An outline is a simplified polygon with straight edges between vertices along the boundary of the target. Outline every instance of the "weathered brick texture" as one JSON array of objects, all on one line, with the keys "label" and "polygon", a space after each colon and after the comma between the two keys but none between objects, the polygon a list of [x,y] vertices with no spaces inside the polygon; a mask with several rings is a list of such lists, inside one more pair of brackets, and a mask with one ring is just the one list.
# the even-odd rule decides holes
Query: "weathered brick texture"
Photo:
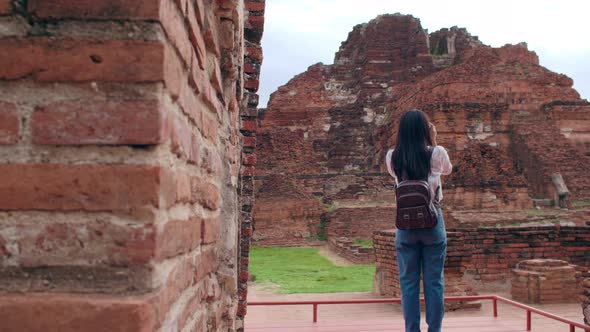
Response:
[{"label": "weathered brick texture", "polygon": [[520,302],[545,304],[548,303],[577,302],[576,296],[579,290],[576,281],[576,268],[565,261],[553,259],[534,259],[519,262],[512,271],[511,278],[511,293],[512,299]]},{"label": "weathered brick texture", "polygon": [[150,166],[118,165],[72,165],[50,164],[1,164],[0,169],[2,180],[0,184],[0,196],[3,198],[0,203],[0,210],[50,210],[73,211],[77,210],[94,211],[119,211],[130,212],[135,209],[150,205],[156,207],[166,207],[173,202],[173,197],[169,197],[170,191],[165,188],[171,186],[170,174],[159,167]]},{"label": "weathered brick texture", "polygon": [[[534,116],[528,115],[519,120],[513,125],[512,136],[512,148],[529,182],[529,186],[534,196],[557,200],[556,191],[550,180],[552,174],[561,174],[568,189],[575,200],[582,200],[586,197],[590,197],[590,181],[583,175],[590,167],[590,158],[585,154],[584,147],[580,148],[570,143],[570,139],[563,135],[562,128],[566,129],[572,125],[568,123],[564,124],[559,122],[559,117],[567,117],[571,108],[577,108],[578,116],[583,115],[587,117],[590,107],[587,103],[573,102],[565,103],[560,102],[546,105],[534,113]],[[581,120],[581,128],[589,122]],[[584,140],[577,140],[584,144]],[[535,139],[542,136],[544,139]]]},{"label": "weathered brick texture", "polygon": [[160,0],[114,0],[100,1],[84,0],[80,1],[72,0],[56,0],[52,1],[36,0],[28,1],[28,11],[42,18],[67,18],[90,19],[158,19],[159,8]]},{"label": "weathered brick texture", "polygon": [[[241,327],[235,317],[246,298],[237,296],[238,278],[248,264],[238,267],[234,261],[248,252],[237,245],[248,240],[252,233],[243,231],[251,222],[240,203],[254,204],[251,190],[242,201],[238,199],[248,182],[238,181],[242,159],[246,168],[255,166],[254,133],[245,131],[247,150],[242,153],[241,110],[255,107],[249,100],[244,73],[245,25],[244,1],[161,0],[35,1],[0,1],[0,15],[14,15],[10,20],[2,20],[1,25],[20,22],[17,30],[10,26],[0,36],[0,230],[0,331],[233,331]],[[262,33],[260,21],[255,26]]]},{"label": "weathered brick texture", "polygon": [[16,105],[12,103],[8,103],[0,102],[0,145],[8,145],[15,144],[19,140],[20,128],[20,124],[19,117],[17,111]]},{"label": "weathered brick texture", "polygon": [[[585,267],[590,266],[590,257],[587,249],[590,245],[590,228],[586,227],[566,226],[539,226],[537,227],[513,227],[448,229],[448,237],[447,256],[445,264],[445,281],[447,286],[444,291],[453,294],[470,293],[471,289],[466,282],[468,274],[474,280],[484,282],[505,282],[510,279],[512,271],[520,261],[528,259],[561,259],[573,264]],[[376,260],[376,267],[375,286],[378,293],[391,296],[399,296],[400,292],[395,247],[395,230],[390,230],[374,232],[374,244]],[[573,268],[568,270],[573,279],[570,286],[576,287],[575,272]]]},{"label": "weathered brick texture", "polygon": [[163,143],[166,137],[167,122],[164,116],[165,112],[156,101],[150,102],[136,102],[124,101],[122,102],[108,102],[88,104],[81,102],[60,102],[38,107],[32,117],[32,136],[34,144],[55,145],[149,145]]},{"label": "weathered brick texture", "polygon": [[[446,148],[454,165],[452,175],[443,178],[444,205],[455,211],[485,209],[495,211],[531,209],[535,201],[541,204],[553,199],[551,174],[561,173],[575,201],[585,201],[590,195],[590,183],[586,176],[590,163],[588,155],[590,144],[590,106],[572,87],[572,79],[539,66],[539,57],[522,44],[494,48],[487,46],[463,29],[454,27],[429,33],[421,27],[420,20],[409,15],[381,15],[367,23],[354,27],[335,55],[334,65],[314,64],[273,93],[266,109],[260,109],[257,133],[258,152],[256,221],[264,235],[272,230],[276,237],[268,236],[262,241],[288,243],[290,234],[301,231],[304,225],[318,225],[323,221],[301,212],[301,206],[313,206],[309,198],[315,199],[328,209],[330,236],[353,236],[391,227],[393,205],[393,181],[387,173],[384,160],[387,150],[395,144],[399,120],[404,112],[411,109],[422,109],[437,127],[437,143]],[[274,177],[284,177],[290,187],[273,187]],[[262,56],[255,46],[245,49],[252,58]],[[392,210],[365,216],[388,203]],[[245,64],[246,76],[256,72],[256,67]],[[272,211],[288,218],[274,219]],[[276,205],[289,200],[289,205]],[[253,29],[260,20],[250,24]]]},{"label": "weathered brick texture", "polygon": [[367,248],[354,243],[353,241],[345,237],[338,237],[334,238],[330,238],[328,242],[329,248],[340,256],[343,257],[356,264],[373,264],[375,261],[374,249],[371,247]]},{"label": "weathered brick texture", "polygon": [[138,331],[145,332],[152,331],[155,324],[154,313],[146,298],[128,299],[124,298],[116,299],[110,299],[99,295],[89,296],[85,295],[29,294],[25,297],[21,295],[5,295],[0,297],[0,315],[2,319],[2,326],[4,331],[62,331],[66,332],[85,331]]},{"label": "weathered brick texture", "polygon": [[12,0],[0,0],[0,15],[6,14],[10,14],[12,10]]},{"label": "weathered brick texture", "polygon": [[[374,279],[374,292],[380,295],[391,297],[401,297],[401,291],[399,277],[399,269],[397,259],[397,253],[395,247],[395,230],[375,231],[373,239],[373,246],[375,254],[376,271]],[[468,283],[463,278],[465,271],[465,257],[454,255],[455,248],[460,245],[460,239],[454,236],[455,233],[449,232],[448,237],[447,256],[444,269],[445,281],[445,294],[449,296],[465,296],[478,295]],[[445,310],[467,309],[480,308],[482,304],[478,301],[459,301],[461,302],[445,303]]]},{"label": "weathered brick texture", "polygon": [[85,39],[51,39],[47,37],[32,37],[23,39],[0,39],[0,48],[10,56],[0,57],[0,79],[13,80],[31,77],[40,82],[78,82],[99,81],[122,82],[153,82],[162,80],[164,60],[162,43],[153,41],[131,40],[104,40],[100,41]]},{"label": "weathered brick texture", "polygon": [[247,291],[249,275],[249,252],[254,228],[253,213],[255,200],[254,185],[254,174],[257,161],[256,146],[257,138],[257,125],[256,121],[258,114],[257,109],[259,97],[256,93],[258,89],[258,83],[262,61],[262,54],[261,41],[263,30],[263,25],[254,23],[264,18],[265,0],[245,0],[245,14],[247,18],[244,24],[245,47],[244,52],[244,66],[251,69],[245,71],[243,85],[245,89],[243,104],[239,114],[240,122],[240,131],[243,136],[243,148],[239,173],[237,168],[231,168],[239,177],[239,189],[240,199],[239,203],[240,217],[240,235],[238,265],[239,275],[237,291],[238,298],[237,321],[236,327],[238,331],[244,331],[244,320],[247,310]]}]

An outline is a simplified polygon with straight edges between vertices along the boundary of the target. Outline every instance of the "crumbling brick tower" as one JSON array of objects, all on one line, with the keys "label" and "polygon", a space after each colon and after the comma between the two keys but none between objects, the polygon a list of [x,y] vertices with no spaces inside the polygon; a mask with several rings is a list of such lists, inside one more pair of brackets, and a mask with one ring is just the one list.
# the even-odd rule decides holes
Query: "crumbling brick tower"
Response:
[{"label": "crumbling brick tower", "polygon": [[[235,331],[238,306],[238,274],[247,275],[247,260],[240,259],[240,242],[247,250],[248,226],[241,232],[240,222],[248,224],[239,202],[254,202],[241,188],[249,177],[241,177],[242,161],[251,168],[255,130],[243,126],[248,117],[248,106],[256,108],[257,79],[261,58],[260,45],[264,0],[221,0],[0,0],[0,331]],[[242,157],[242,134],[248,136],[249,152]],[[243,73],[247,61],[249,74]]]},{"label": "crumbling brick tower", "polygon": [[[258,135],[259,166],[257,170],[256,239],[262,245],[308,244],[310,238],[370,238],[373,231],[391,228],[394,210],[393,183],[385,168],[384,157],[395,140],[398,122],[404,111],[421,108],[437,126],[439,143],[447,149],[455,168],[444,183],[445,205],[455,211],[481,210],[497,211],[531,209],[533,205],[550,206],[582,203],[590,199],[590,181],[587,176],[590,165],[590,103],[582,99],[567,76],[552,72],[540,65],[538,56],[523,43],[495,48],[486,45],[462,28],[443,29],[429,34],[422,27],[419,19],[409,15],[394,14],[381,16],[354,27],[335,55],[334,64],[315,64],[280,87],[272,94],[266,109],[261,110]],[[450,213],[446,226],[452,226],[458,220]]]}]

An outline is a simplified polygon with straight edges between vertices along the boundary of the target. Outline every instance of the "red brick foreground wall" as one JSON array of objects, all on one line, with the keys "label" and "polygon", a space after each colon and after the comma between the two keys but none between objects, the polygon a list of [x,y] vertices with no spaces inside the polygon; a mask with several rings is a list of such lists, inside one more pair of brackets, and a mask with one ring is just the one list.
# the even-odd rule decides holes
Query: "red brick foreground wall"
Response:
[{"label": "red brick foreground wall", "polygon": [[240,129],[243,136],[242,165],[239,182],[240,210],[240,215],[239,219],[240,227],[238,262],[239,279],[237,292],[238,298],[237,322],[236,327],[238,331],[243,331],[243,325],[247,304],[247,290],[249,275],[249,252],[253,231],[254,185],[254,169],[257,161],[256,152],[256,119],[258,115],[258,104],[259,98],[257,94],[262,60],[261,40],[264,26],[264,18],[265,0],[245,0],[245,23],[244,32],[245,44],[244,67],[244,97],[241,110],[241,125]]},{"label": "red brick foreground wall", "polygon": [[[573,264],[590,267],[590,227],[560,226],[545,226],[543,227],[515,227],[464,229],[448,229],[448,238],[447,257],[445,265],[445,279],[447,286],[445,291],[451,294],[471,291],[464,284],[462,280],[465,273],[469,273],[475,279],[484,282],[509,280],[511,271],[519,261],[530,259],[544,258],[561,259]],[[395,230],[386,230],[374,232],[373,245],[375,249],[376,265],[375,287],[378,293],[391,296],[399,296],[399,285],[397,263],[395,252]]]},{"label": "red brick foreground wall", "polygon": [[[239,231],[238,180],[241,164],[240,105],[249,101],[253,106],[252,98],[242,99],[244,87],[254,91],[255,80],[244,79],[243,70],[249,71],[253,63],[244,64],[244,4],[242,0],[120,0],[80,1],[75,0],[0,1],[0,217],[0,331],[233,331],[237,305]],[[252,137],[246,137],[243,145],[252,146]],[[244,154],[245,166],[253,159]]]}]

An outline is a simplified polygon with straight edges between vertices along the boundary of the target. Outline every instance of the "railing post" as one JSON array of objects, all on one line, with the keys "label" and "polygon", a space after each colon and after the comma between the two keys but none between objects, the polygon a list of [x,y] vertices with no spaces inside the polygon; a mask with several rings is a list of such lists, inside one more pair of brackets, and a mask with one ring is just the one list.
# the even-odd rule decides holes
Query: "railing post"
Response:
[{"label": "railing post", "polygon": [[575,326],[571,324],[570,325],[570,332],[575,332]]},{"label": "railing post", "polygon": [[531,311],[529,310],[527,310],[527,323],[526,321],[527,327],[527,331],[531,331]]},{"label": "railing post", "polygon": [[317,309],[318,305],[314,303],[313,306],[313,322],[316,323],[317,321]]},{"label": "railing post", "polygon": [[498,317],[497,304],[497,298],[494,297],[493,300],[493,315],[494,317]]}]

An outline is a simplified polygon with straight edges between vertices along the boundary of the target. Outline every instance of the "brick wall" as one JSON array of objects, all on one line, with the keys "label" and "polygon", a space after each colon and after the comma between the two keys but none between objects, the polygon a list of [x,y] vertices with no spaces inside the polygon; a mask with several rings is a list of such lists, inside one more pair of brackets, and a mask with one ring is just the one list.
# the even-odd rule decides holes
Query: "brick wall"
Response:
[{"label": "brick wall", "polygon": [[[583,175],[590,166],[590,157],[584,153],[583,147],[576,147],[575,135],[571,137],[573,132],[569,133],[570,139],[566,138],[564,130],[574,130],[581,131],[579,127],[575,128],[565,119],[572,118],[583,127],[585,123],[583,117],[588,117],[587,113],[590,108],[582,106],[574,106],[581,103],[555,103],[544,104],[540,109],[532,109],[520,115],[521,119],[514,120],[512,135],[511,149],[529,183],[529,187],[533,196],[539,198],[546,198],[553,199],[556,191],[551,180],[551,175],[556,173],[562,175],[566,185],[570,192],[572,200],[584,200],[590,196],[590,181]],[[585,139],[582,139],[579,145],[583,145]],[[543,137],[546,139],[540,140],[534,138]],[[562,121],[553,121],[561,117]],[[564,124],[571,127],[563,128]]]},{"label": "brick wall", "polygon": [[239,179],[240,211],[239,221],[240,227],[238,263],[239,276],[237,293],[238,297],[237,321],[236,325],[237,331],[243,331],[243,324],[247,309],[247,290],[249,275],[249,252],[253,229],[254,185],[254,171],[257,160],[256,151],[256,133],[257,129],[256,120],[258,113],[257,109],[259,98],[256,92],[258,92],[260,71],[263,58],[262,54],[261,41],[264,25],[265,0],[244,0],[245,21],[244,32],[245,43],[244,66],[244,96],[240,113],[241,122],[240,129],[243,136],[242,166]]},{"label": "brick wall", "polygon": [[[267,246],[293,246],[310,245],[310,241],[318,238],[318,234],[325,230],[321,230],[322,216],[326,209],[317,197],[305,192],[306,185],[285,176],[270,176],[261,181],[258,177],[255,182],[255,194],[257,203],[253,211],[255,218],[255,231],[253,237],[256,245]],[[277,222],[281,222],[281,226],[277,228]],[[280,191],[284,195],[277,195]]]},{"label": "brick wall", "polygon": [[[376,270],[374,280],[374,289],[375,293],[383,296],[396,297],[401,297],[401,291],[399,277],[399,273],[395,243],[395,230],[375,231],[373,239],[373,246],[375,253]],[[467,257],[453,255],[454,248],[460,247],[460,240],[449,233],[448,240],[447,258],[445,262],[444,272],[445,278],[445,295],[450,296],[467,296],[478,295],[468,283],[462,278],[465,272],[464,261]],[[481,302],[477,301],[461,301],[445,304],[445,310],[468,309],[477,309],[481,307]]]},{"label": "brick wall", "polygon": [[395,222],[395,207],[387,206],[383,207],[351,208],[339,208],[327,213],[326,217],[328,221],[327,230],[327,234],[329,238],[342,237],[347,237],[353,239],[371,239],[372,235],[375,230],[390,228]]},{"label": "brick wall", "polygon": [[562,134],[572,143],[585,155],[590,155],[590,103],[586,102],[570,103],[561,102],[559,103],[553,103],[548,107],[551,111],[552,116],[555,120]]},{"label": "brick wall", "polygon": [[[0,1],[0,236],[0,319],[4,331],[174,331],[179,330],[202,331],[233,330],[237,307],[239,215],[238,198],[238,180],[241,164],[252,164],[251,154],[241,155],[240,112],[241,104],[255,105],[252,95],[243,96],[243,89],[256,90],[248,71],[254,62],[243,63],[244,48],[253,59],[251,45],[244,45],[243,37],[256,29],[244,29],[244,3],[240,0],[59,1]],[[251,135],[245,133],[244,146],[253,146]],[[249,24],[263,22],[250,18]]]},{"label": "brick wall", "polygon": [[[590,228],[586,227],[566,226],[542,226],[538,227],[518,227],[455,229],[448,229],[448,237],[447,258],[445,264],[445,282],[452,287],[447,287],[446,291],[451,295],[453,290],[470,293],[469,288],[462,281],[466,273],[473,279],[485,282],[510,280],[510,271],[522,260],[542,258],[561,259],[565,260],[572,264],[588,267],[590,263],[590,253],[587,249],[590,245]],[[399,285],[397,265],[395,253],[395,230],[390,230],[374,232],[374,244],[376,260],[376,267],[375,286],[378,293],[391,296],[399,296]]]}]

